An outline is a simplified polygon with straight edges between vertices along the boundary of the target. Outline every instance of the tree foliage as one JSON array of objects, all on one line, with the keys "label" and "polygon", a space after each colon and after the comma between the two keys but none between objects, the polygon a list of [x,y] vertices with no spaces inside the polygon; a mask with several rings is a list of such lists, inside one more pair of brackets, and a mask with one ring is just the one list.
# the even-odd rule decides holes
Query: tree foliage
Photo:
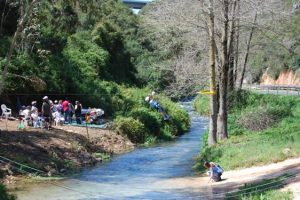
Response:
[{"label": "tree foliage", "polygon": [[300,39],[299,35],[300,27],[300,10],[292,10],[292,1],[286,1],[282,8],[282,12],[277,15],[283,15],[280,19],[272,21],[266,21],[265,23],[266,29],[261,28],[257,29],[252,47],[253,50],[250,56],[249,63],[251,67],[247,70],[252,74],[253,82],[259,82],[262,74],[266,71],[268,71],[268,74],[275,79],[279,76],[280,72],[287,70],[291,70],[296,71],[300,69],[300,47],[299,49]]},{"label": "tree foliage", "polygon": [[[136,76],[137,72],[133,61],[130,44],[134,43],[136,33],[138,26],[138,22],[137,18],[127,6],[116,0],[86,1],[75,0],[73,1],[68,0],[48,1],[44,0],[35,4],[28,18],[24,24],[21,35],[17,40],[11,63],[8,69],[8,77],[5,81],[4,93],[28,93],[32,94],[41,92],[46,93],[85,93],[95,86],[101,84],[103,80],[116,82],[122,84],[137,85],[138,83]],[[31,1],[20,0],[13,3],[14,1],[1,2],[0,16],[1,28],[0,32],[1,36],[0,65],[1,69],[4,69],[6,55],[19,18],[23,15]],[[40,80],[44,80],[45,84],[43,88],[32,79]]]}]

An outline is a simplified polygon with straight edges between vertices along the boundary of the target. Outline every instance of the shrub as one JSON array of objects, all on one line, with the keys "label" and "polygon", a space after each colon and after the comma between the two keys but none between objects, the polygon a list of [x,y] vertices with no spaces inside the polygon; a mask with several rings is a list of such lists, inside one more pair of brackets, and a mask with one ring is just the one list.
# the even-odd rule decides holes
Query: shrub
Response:
[{"label": "shrub", "polygon": [[169,125],[172,132],[172,135],[176,135],[177,136],[182,134],[187,131],[190,127],[190,119],[188,113],[184,110],[177,104],[173,102],[167,98],[162,96],[162,97],[159,98],[159,101],[161,104],[165,109],[167,113],[171,116],[171,120],[169,121],[168,122],[168,127]]},{"label": "shrub", "polygon": [[259,108],[254,111],[248,112],[242,115],[236,122],[244,128],[254,131],[260,131],[268,128],[275,124],[277,120],[277,116],[273,113],[264,108]]},{"label": "shrub", "polygon": [[16,200],[16,197],[7,193],[7,190],[5,186],[1,184],[0,185],[0,199],[3,200]]},{"label": "shrub", "polygon": [[161,118],[159,113],[157,112],[153,112],[149,109],[142,107],[140,108],[135,109],[131,112],[130,116],[138,120],[143,123],[145,127],[149,132],[152,135],[159,136],[160,134],[160,128],[162,125],[162,118]]},{"label": "shrub", "polygon": [[132,142],[137,143],[143,143],[145,140],[147,134],[145,133],[147,132],[143,123],[142,123],[138,120],[135,119],[131,117],[120,117],[116,120],[115,125],[115,127],[116,131],[120,134],[126,135]]},{"label": "shrub", "polygon": [[[165,140],[169,140],[173,138],[173,136],[181,135],[189,129],[190,125],[190,120],[187,112],[182,109],[179,105],[173,102],[169,99],[163,95],[159,95],[155,96],[155,98],[172,118],[168,121],[164,121],[162,115],[155,110],[150,108],[149,104],[144,101],[145,96],[150,95],[150,90],[146,88],[142,89],[136,88],[127,88],[124,86],[118,86],[116,91],[117,95],[112,95],[111,100],[111,105],[114,111],[114,116],[122,117],[120,122],[120,118],[116,120],[116,127],[121,128],[119,123],[121,122],[124,130],[119,130],[120,133],[124,132],[133,142],[137,142],[137,139],[134,137],[138,137],[138,143],[149,140],[154,141]],[[141,133],[133,133],[131,136],[129,133],[125,133],[130,131],[129,127],[124,127],[125,120],[129,124],[131,123],[127,119],[135,120],[143,125],[143,136],[137,136]],[[148,144],[153,143],[151,142],[147,142]]]}]

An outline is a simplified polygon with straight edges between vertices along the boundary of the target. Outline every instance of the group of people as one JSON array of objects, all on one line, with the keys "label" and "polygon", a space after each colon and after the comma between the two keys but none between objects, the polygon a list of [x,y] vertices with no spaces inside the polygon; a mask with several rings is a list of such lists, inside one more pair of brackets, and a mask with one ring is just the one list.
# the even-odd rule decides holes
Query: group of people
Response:
[{"label": "group of people", "polygon": [[75,101],[75,107],[71,102],[67,100],[55,100],[54,102],[48,98],[48,95],[42,98],[43,101],[40,113],[37,107],[37,101],[32,101],[31,106],[23,107],[19,114],[26,121],[27,125],[31,125],[36,128],[41,127],[45,127],[43,128],[49,129],[53,123],[56,125],[62,125],[65,123],[72,123],[73,117],[75,114],[76,124],[82,124],[81,118],[82,106],[79,101]]}]

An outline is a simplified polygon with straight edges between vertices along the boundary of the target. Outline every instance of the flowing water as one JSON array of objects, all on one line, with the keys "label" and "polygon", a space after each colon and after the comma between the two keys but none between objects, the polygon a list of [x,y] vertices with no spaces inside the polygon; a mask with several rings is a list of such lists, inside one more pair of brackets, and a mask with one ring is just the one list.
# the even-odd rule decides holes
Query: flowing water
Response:
[{"label": "flowing water", "polygon": [[184,135],[175,141],[148,148],[140,148],[126,154],[115,157],[108,163],[102,164],[85,170],[79,175],[73,178],[53,183],[42,183],[25,186],[24,190],[17,192],[18,200],[94,200],[99,199],[112,200],[127,199],[131,200],[136,199],[155,199],[159,200],[166,199],[196,199],[199,194],[195,194],[166,187],[162,184],[164,180],[178,177],[191,176],[194,174],[192,167],[195,157],[199,151],[201,138],[207,128],[207,119],[200,116],[194,113],[190,101],[188,102],[182,102],[181,105],[188,111],[191,118],[191,127],[188,133]]}]

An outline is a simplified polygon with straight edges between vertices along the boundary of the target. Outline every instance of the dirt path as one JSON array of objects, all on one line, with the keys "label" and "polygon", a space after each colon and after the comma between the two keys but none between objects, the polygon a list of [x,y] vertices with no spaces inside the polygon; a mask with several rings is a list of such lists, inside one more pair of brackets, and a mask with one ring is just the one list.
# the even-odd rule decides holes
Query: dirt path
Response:
[{"label": "dirt path", "polygon": [[300,158],[295,158],[293,159],[289,159],[285,161],[264,166],[253,167],[239,170],[225,171],[222,177],[223,181],[216,183],[208,183],[210,178],[206,177],[188,177],[172,179],[167,181],[156,183],[167,189],[173,189],[180,190],[193,193],[193,192],[208,195],[203,198],[205,199],[221,199],[225,197],[224,193],[235,190],[242,186],[246,183],[254,183],[263,181],[263,180],[275,178],[281,175],[288,174],[293,174],[297,175],[293,178],[289,179],[284,182],[283,190],[289,190],[293,192],[294,200],[300,200]]}]

